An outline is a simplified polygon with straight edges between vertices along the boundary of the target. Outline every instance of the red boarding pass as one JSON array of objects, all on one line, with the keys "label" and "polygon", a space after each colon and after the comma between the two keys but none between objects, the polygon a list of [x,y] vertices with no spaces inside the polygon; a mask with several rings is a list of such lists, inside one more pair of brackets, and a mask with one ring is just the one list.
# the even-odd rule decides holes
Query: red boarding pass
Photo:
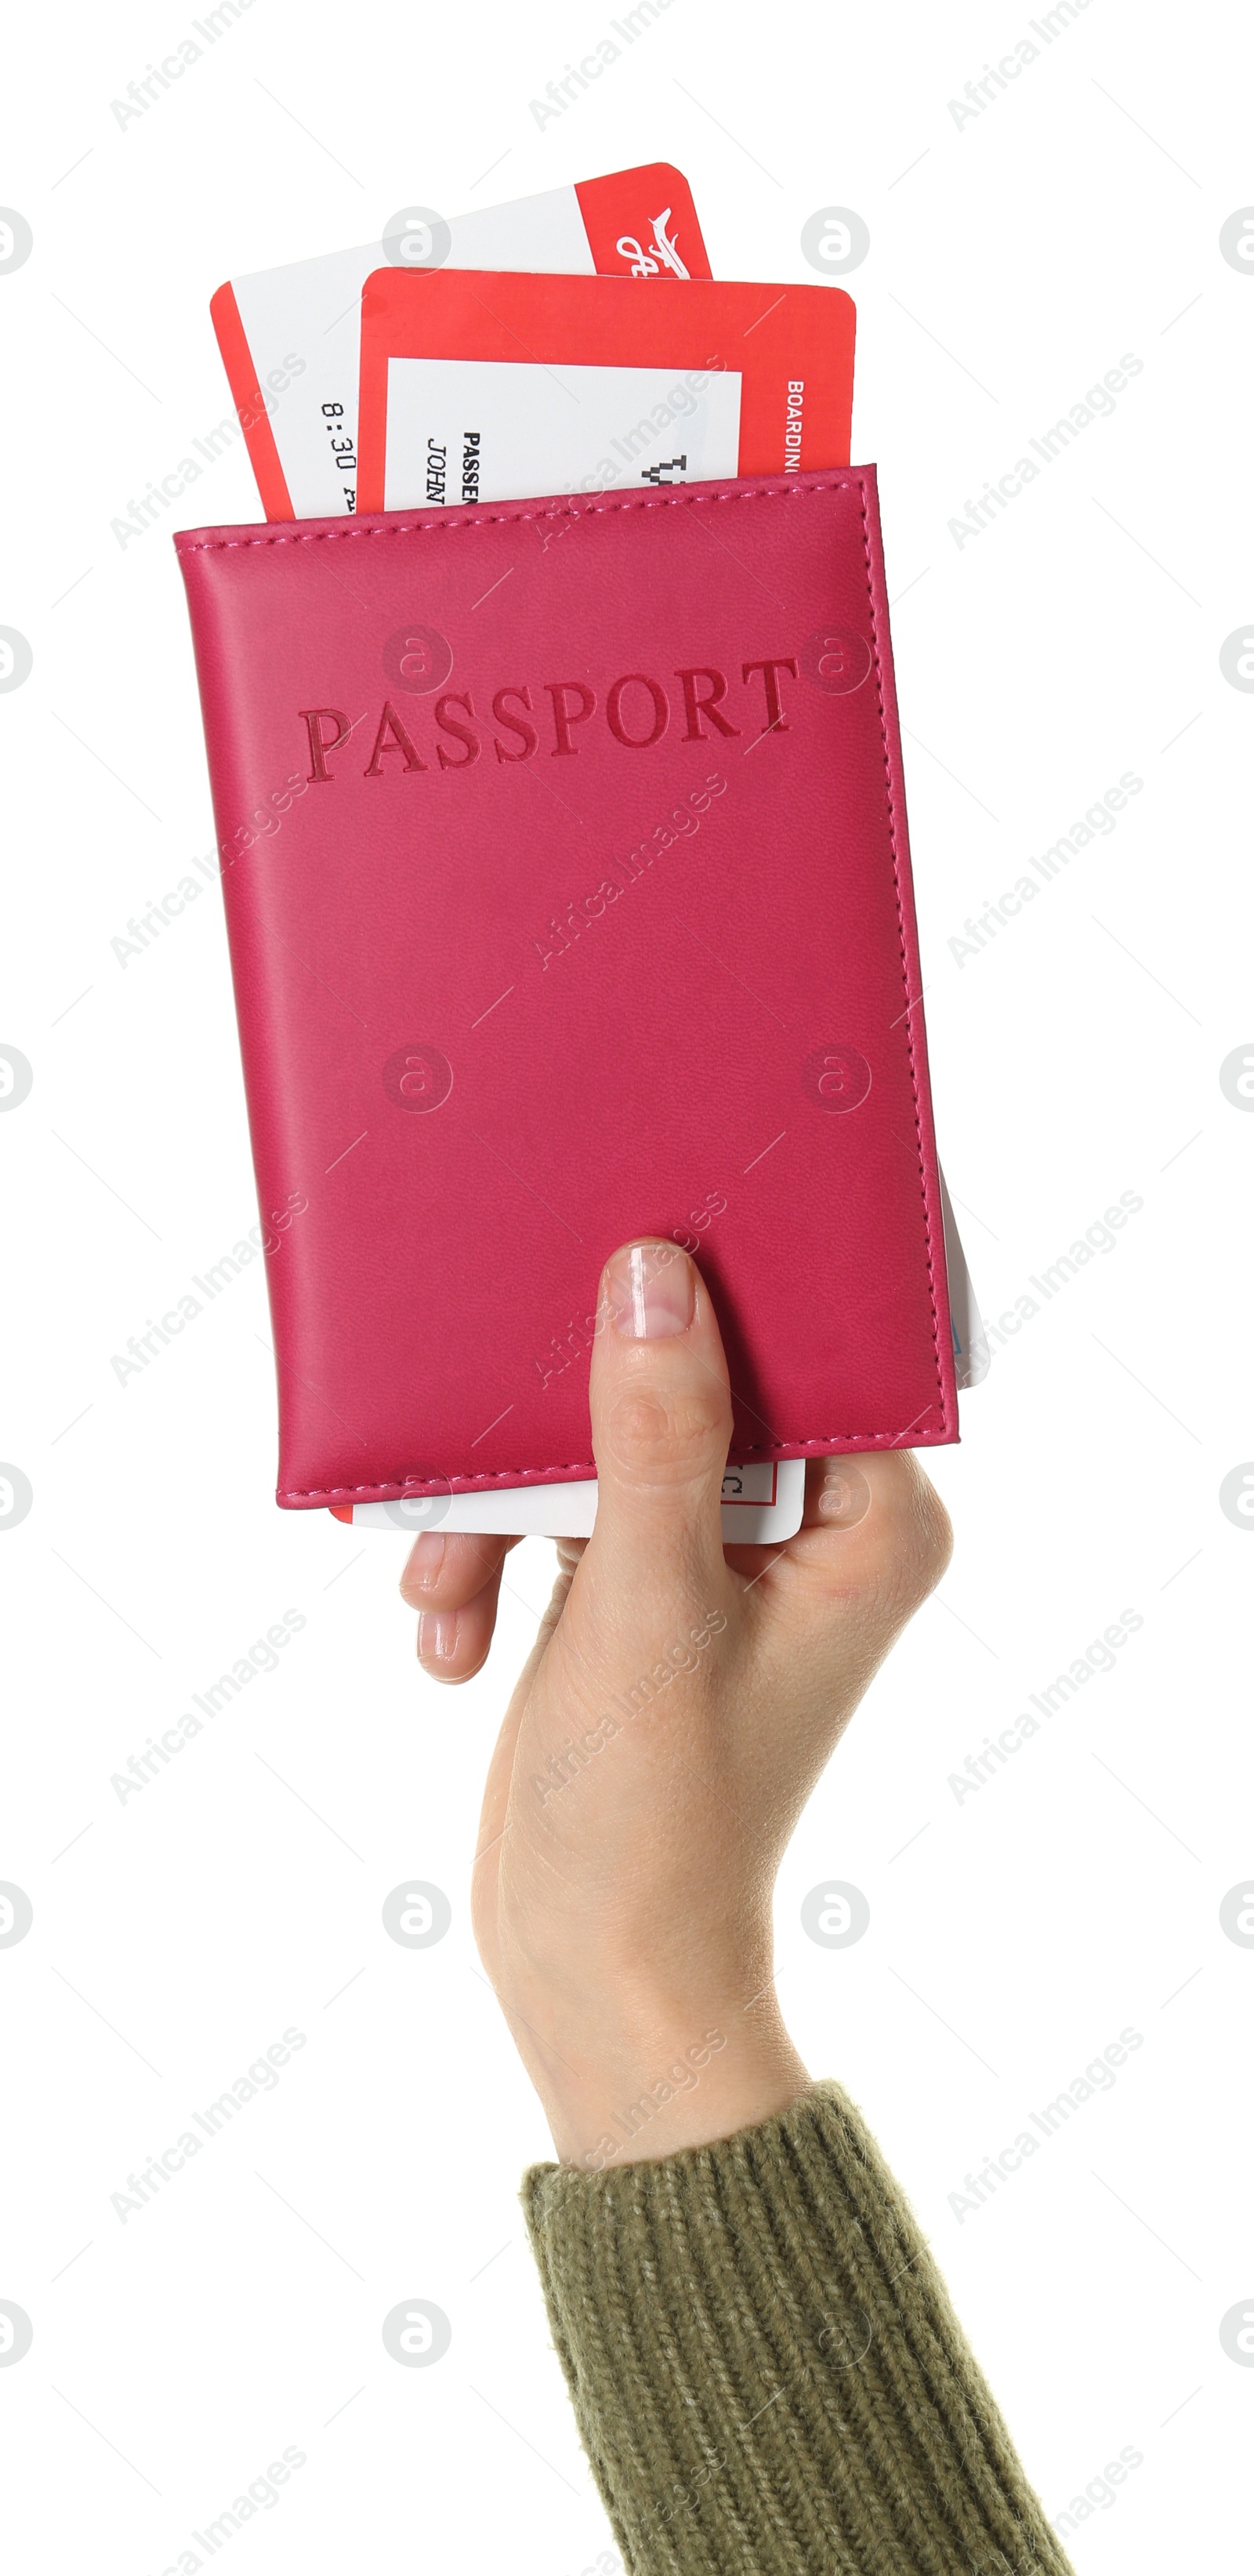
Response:
[{"label": "red boarding pass", "polygon": [[388,267],[370,275],[362,297],[359,508],[372,512],[597,490],[826,469],[849,463],[856,308],[840,288],[689,280],[664,295],[640,293],[628,279],[443,269],[421,273]]},{"label": "red boarding pass", "polygon": [[668,280],[709,279],[710,269],[688,182],[672,165],[654,162],[449,220],[416,209],[396,238],[234,279],[213,295],[211,314],[268,520],[338,515],[356,509],[360,298],[365,279],[386,255],[402,263],[403,273],[426,275],[445,261],[475,268],[546,270]]}]

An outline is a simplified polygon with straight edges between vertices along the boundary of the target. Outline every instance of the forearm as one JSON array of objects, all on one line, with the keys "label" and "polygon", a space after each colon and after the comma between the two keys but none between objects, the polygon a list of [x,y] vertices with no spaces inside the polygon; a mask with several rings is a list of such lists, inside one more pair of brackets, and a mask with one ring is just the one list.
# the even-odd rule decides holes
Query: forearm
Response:
[{"label": "forearm", "polygon": [[631,2576],[785,2576],[968,2576],[972,2567],[1065,2576],[1067,2562],[1027,2481],[914,2219],[854,2106],[835,2084],[823,2084],[763,2125],[665,2157],[582,2174],[568,2165],[535,2167],[525,2180],[524,2203],[554,2333],[589,2456]]}]

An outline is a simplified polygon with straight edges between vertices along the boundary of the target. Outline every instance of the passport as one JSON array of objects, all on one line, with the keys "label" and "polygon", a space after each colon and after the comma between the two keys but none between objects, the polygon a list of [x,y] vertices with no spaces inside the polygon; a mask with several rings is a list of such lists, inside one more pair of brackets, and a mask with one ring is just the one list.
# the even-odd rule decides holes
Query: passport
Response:
[{"label": "passport", "polygon": [[266,1255],[279,1389],[279,1504],[306,1510],[591,1478],[587,1369],[602,1263],[623,1239],[651,1232],[696,1250],[727,1344],[735,1418],[731,1457],[756,1462],[957,1440],[954,1359],[876,482],[867,466],[179,534],[200,683],[260,1205],[306,1204]]}]

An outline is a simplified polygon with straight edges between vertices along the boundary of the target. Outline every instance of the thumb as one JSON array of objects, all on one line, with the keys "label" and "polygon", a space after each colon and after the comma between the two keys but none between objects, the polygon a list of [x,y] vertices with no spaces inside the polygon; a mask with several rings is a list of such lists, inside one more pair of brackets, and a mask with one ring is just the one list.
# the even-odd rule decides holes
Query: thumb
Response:
[{"label": "thumb", "polygon": [[646,1238],[616,1251],[603,1272],[590,1384],[593,1443],[599,1483],[596,1523],[588,1551],[591,1576],[610,1576],[628,1588],[653,1583],[672,1588],[678,1573],[715,1599],[726,1585],[720,1518],[721,1488],[733,1421],[724,1350],[707,1289],[690,1258],[674,1244]]}]

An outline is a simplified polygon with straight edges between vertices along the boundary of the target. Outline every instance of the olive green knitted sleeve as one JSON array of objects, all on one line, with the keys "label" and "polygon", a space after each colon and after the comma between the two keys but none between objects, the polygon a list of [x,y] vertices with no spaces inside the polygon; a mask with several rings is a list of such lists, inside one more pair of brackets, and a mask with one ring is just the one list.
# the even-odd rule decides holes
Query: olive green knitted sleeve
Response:
[{"label": "olive green knitted sleeve", "polygon": [[723,2141],[594,2175],[546,2164],[526,2174],[522,2197],[557,2347],[570,2387],[580,2431],[630,2576],[1013,2576],[1069,2576],[1068,2563],[1025,2476],[912,2214],[855,2107],[836,2083],[823,2083],[784,2114]]}]

